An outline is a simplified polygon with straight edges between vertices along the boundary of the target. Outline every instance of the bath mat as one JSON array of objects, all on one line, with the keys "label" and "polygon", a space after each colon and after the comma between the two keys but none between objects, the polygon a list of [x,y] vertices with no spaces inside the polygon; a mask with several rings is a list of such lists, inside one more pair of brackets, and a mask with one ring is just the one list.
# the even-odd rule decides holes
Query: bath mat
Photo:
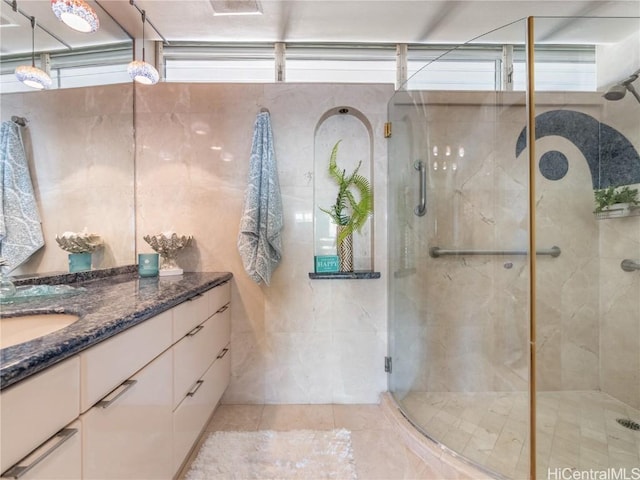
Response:
[{"label": "bath mat", "polygon": [[208,436],[185,477],[186,480],[237,479],[326,479],[349,480],[357,478],[351,443],[351,432],[343,429],[324,431],[311,430],[236,432],[215,432]]}]

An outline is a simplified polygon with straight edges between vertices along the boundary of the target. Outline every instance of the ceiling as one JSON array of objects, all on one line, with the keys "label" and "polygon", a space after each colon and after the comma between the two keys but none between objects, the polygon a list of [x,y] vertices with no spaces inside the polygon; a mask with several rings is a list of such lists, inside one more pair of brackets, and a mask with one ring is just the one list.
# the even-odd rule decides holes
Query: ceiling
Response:
[{"label": "ceiling", "polygon": [[[148,39],[175,42],[333,42],[458,44],[528,16],[549,16],[578,17],[585,16],[640,17],[640,0],[613,1],[579,0],[572,1],[550,0],[525,1],[447,0],[260,0],[262,14],[227,16],[214,14],[214,7],[219,11],[225,6],[234,9],[257,0],[135,0],[135,6],[146,11],[147,18],[157,31],[147,24],[144,35]],[[35,52],[54,52],[129,41],[142,36],[140,12],[126,0],[86,0],[99,15],[101,27],[97,33],[89,34],[75,32],[57,20],[50,8],[50,0],[16,0],[18,9],[28,16],[35,16],[38,24],[58,38],[36,28]],[[31,52],[30,22],[27,17],[12,9],[12,0],[0,0],[1,27],[0,32],[0,56]],[[573,43],[600,41],[591,29],[563,18],[550,24],[546,36],[550,41]],[[618,26],[602,33],[602,41],[618,40],[640,28],[640,19],[629,23],[629,31]],[[501,42],[512,41],[506,28],[487,38],[491,41]],[[517,34],[520,39],[524,35],[519,27]],[[565,35],[553,36],[561,30]]]}]

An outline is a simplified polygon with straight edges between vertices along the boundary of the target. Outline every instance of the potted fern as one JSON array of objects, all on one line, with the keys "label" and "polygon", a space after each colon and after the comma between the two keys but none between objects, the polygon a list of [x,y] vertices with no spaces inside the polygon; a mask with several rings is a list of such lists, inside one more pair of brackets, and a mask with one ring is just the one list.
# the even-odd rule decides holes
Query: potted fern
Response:
[{"label": "potted fern", "polygon": [[638,198],[638,189],[631,189],[628,185],[620,188],[610,187],[603,189],[594,190],[594,198],[596,207],[594,212],[598,218],[608,218],[628,216],[633,208],[640,205]]},{"label": "potted fern", "polygon": [[319,208],[328,215],[337,226],[336,242],[341,272],[353,272],[353,233],[361,231],[367,220],[373,212],[373,193],[369,180],[358,172],[362,164],[361,160],[352,173],[347,174],[345,169],[340,169],[337,164],[337,157],[340,140],[334,145],[330,156],[328,174],[339,185],[335,203],[329,209]]}]

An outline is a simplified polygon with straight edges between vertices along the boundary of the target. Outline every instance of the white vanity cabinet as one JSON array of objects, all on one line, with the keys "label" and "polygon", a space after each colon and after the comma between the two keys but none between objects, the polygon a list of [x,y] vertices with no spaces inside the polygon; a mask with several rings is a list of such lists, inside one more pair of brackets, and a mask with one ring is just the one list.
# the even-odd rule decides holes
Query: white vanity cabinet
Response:
[{"label": "white vanity cabinet", "polygon": [[[226,282],[87,349],[0,392],[0,465],[3,478],[13,478],[18,472],[22,479],[101,479],[171,479],[179,472],[230,381],[230,282]],[[34,465],[24,474],[22,466]]]},{"label": "white vanity cabinet", "polygon": [[[230,356],[229,352],[230,332],[230,284],[226,283],[208,292],[197,300],[207,306],[206,310],[195,309],[186,302],[174,309],[174,332],[184,331],[186,325],[194,327],[174,344],[174,393],[173,442],[174,446],[173,475],[178,472],[230,381]],[[201,317],[194,318],[194,314]]]},{"label": "white vanity cabinet", "polygon": [[20,480],[80,480],[82,477],[81,422],[75,421],[61,430],[41,445],[28,456],[7,472],[2,478],[15,478],[19,476]]},{"label": "white vanity cabinet", "polygon": [[81,367],[81,412],[85,412],[139,370],[172,345],[172,311],[168,310],[80,353]]},{"label": "white vanity cabinet", "polygon": [[172,421],[172,354],[169,348],[172,342],[172,311],[168,310],[81,353],[82,423],[83,479],[119,479],[170,478],[172,447],[171,437]]},{"label": "white vanity cabinet", "polygon": [[172,377],[171,373],[172,359],[172,352],[168,350],[127,380],[118,388],[81,416],[83,431],[82,443],[83,459],[83,479],[167,479],[172,477]]},{"label": "white vanity cabinet", "polygon": [[80,454],[78,430],[72,431],[72,426],[61,432],[67,425],[76,419],[79,413],[79,359],[76,355],[5,390],[0,393],[0,470],[3,478],[14,478],[16,473],[29,469],[22,478],[44,479],[63,478],[68,479],[80,477]]}]

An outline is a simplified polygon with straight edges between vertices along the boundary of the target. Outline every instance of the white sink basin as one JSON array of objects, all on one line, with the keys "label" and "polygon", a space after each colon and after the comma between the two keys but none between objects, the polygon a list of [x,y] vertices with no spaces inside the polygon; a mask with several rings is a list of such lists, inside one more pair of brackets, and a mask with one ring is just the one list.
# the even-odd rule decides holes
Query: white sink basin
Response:
[{"label": "white sink basin", "polygon": [[0,318],[0,348],[4,348],[32,340],[54,332],[63,328],[77,321],[79,316],[71,314],[64,314],[49,313],[45,314],[37,314]]}]

